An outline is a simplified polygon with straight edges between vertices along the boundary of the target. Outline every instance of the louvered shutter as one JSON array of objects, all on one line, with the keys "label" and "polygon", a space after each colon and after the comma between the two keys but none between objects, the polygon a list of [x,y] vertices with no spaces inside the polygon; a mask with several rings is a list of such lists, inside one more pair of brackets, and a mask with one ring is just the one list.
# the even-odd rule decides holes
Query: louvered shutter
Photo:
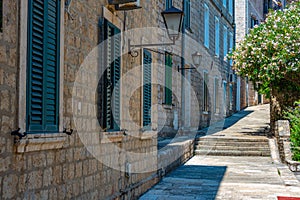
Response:
[{"label": "louvered shutter", "polygon": [[165,104],[170,105],[172,105],[172,56],[170,54],[166,54],[165,59]]},{"label": "louvered shutter", "polygon": [[42,0],[29,0],[29,10],[28,43],[28,66],[27,99],[27,113],[28,117],[27,122],[27,132],[53,132],[58,131],[59,101],[59,41],[60,9],[60,0],[54,0],[44,1]]},{"label": "louvered shutter", "polygon": [[120,30],[106,20],[105,21],[105,30],[104,28],[105,33],[106,45],[106,68],[104,76],[105,76],[104,83],[104,97],[103,116],[104,128],[111,131],[114,130],[119,130],[120,118],[120,82],[119,84],[120,77],[121,67],[120,69],[121,64],[121,60],[120,56],[121,52],[121,45]]},{"label": "louvered shutter", "polygon": [[151,95],[151,66],[152,60],[151,53],[148,51],[144,50],[143,59],[143,125],[144,127],[151,126]]},{"label": "louvered shutter", "polygon": [[119,29],[114,28],[114,35],[113,39],[114,43],[113,48],[114,46],[114,54],[113,59],[114,57],[113,66],[113,77],[112,75],[113,89],[114,94],[113,103],[113,129],[115,130],[119,130],[120,120],[120,86],[119,79],[120,81],[121,67],[120,69],[121,64],[121,60],[120,56],[121,52],[121,38],[119,33],[120,33]]}]

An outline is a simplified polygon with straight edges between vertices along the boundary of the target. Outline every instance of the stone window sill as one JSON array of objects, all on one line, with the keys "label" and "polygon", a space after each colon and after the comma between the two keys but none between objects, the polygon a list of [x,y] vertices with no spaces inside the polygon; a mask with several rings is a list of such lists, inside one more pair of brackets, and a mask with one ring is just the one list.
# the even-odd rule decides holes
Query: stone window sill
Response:
[{"label": "stone window sill", "polygon": [[141,140],[148,140],[157,138],[157,131],[144,131],[130,132],[130,133],[122,131],[116,131],[114,132],[102,132],[102,135],[100,143],[102,144],[113,143],[120,143],[128,136],[138,138]]},{"label": "stone window sill", "polygon": [[47,134],[28,134],[24,139],[20,140],[16,147],[18,147],[16,149],[17,153],[21,153],[39,151],[55,149],[61,149],[67,137],[67,135],[63,133],[49,133]]},{"label": "stone window sill", "polygon": [[164,104],[163,103],[163,108],[167,110],[172,110],[173,105],[172,107],[172,105]]},{"label": "stone window sill", "polygon": [[102,132],[102,135],[100,143],[102,144],[111,143],[119,143],[123,141],[123,137],[124,138],[126,137],[126,133],[123,131],[113,131],[111,132]]}]

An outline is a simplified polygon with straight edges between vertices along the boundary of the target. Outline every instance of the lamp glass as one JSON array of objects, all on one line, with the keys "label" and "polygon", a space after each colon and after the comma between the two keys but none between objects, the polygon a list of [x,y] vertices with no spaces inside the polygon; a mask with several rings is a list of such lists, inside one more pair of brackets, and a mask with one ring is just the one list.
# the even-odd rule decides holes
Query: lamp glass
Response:
[{"label": "lamp glass", "polygon": [[200,66],[202,58],[202,55],[198,52],[196,52],[193,54],[192,55],[193,64],[197,66]]},{"label": "lamp glass", "polygon": [[166,28],[167,28],[169,38],[173,40],[178,38],[180,33],[182,24],[183,12],[176,8],[172,7],[162,12],[162,14]]}]

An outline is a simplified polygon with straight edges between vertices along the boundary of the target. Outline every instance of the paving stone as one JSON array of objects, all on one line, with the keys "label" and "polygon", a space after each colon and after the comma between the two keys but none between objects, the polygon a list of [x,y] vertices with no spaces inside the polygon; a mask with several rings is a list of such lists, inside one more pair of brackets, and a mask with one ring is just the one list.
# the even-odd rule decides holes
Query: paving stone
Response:
[{"label": "paving stone", "polygon": [[[259,199],[270,200],[277,199],[277,196],[287,196],[300,197],[300,185],[299,180],[300,174],[294,174],[288,170],[287,166],[274,162],[270,156],[255,156],[251,157],[247,156],[219,156],[202,155],[195,156],[184,165],[175,170],[162,179],[162,181],[155,186],[140,198],[141,200],[186,199],[196,199],[200,200],[217,199],[223,200],[224,199],[236,200],[243,199]],[[239,113],[231,120],[235,120],[228,129],[214,132],[212,137],[218,137],[215,135],[224,135],[232,141],[240,139],[247,141],[252,140],[255,142],[267,140],[266,133],[261,134],[261,128],[267,126],[268,120],[268,107],[264,105],[246,109],[248,115]],[[227,125],[230,126],[230,121],[227,121]],[[237,120],[242,117],[245,117],[239,121]],[[253,133],[256,131],[260,132],[257,134]]]}]

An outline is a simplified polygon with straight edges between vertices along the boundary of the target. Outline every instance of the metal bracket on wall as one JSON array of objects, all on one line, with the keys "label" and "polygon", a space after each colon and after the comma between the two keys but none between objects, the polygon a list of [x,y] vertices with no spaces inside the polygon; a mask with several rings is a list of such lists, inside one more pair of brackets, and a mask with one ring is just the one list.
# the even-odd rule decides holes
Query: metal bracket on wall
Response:
[{"label": "metal bracket on wall", "polygon": [[72,19],[70,20],[74,20],[74,18],[71,13],[70,11],[70,7],[72,2],[72,0],[66,0],[65,3],[65,10],[70,18]]},{"label": "metal bracket on wall", "polygon": [[22,133],[20,133],[20,128],[18,128],[18,129],[11,132],[11,135],[14,136],[14,142],[15,144],[19,143],[19,142],[22,138],[27,136],[27,133],[26,132]]}]

